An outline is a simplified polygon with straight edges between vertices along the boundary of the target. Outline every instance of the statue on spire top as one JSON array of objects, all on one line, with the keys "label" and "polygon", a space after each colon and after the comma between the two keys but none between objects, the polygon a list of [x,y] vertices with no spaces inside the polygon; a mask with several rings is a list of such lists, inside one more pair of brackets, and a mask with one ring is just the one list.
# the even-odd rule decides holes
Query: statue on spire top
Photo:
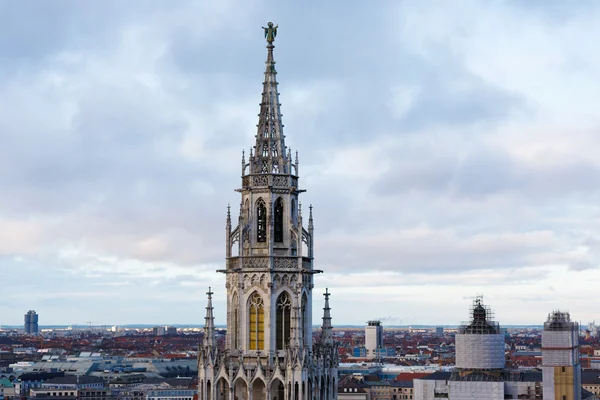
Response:
[{"label": "statue on spire top", "polygon": [[274,26],[273,22],[268,22],[267,27],[261,27],[263,28],[265,37],[268,43],[271,44],[273,43],[277,34],[277,31],[278,25]]}]

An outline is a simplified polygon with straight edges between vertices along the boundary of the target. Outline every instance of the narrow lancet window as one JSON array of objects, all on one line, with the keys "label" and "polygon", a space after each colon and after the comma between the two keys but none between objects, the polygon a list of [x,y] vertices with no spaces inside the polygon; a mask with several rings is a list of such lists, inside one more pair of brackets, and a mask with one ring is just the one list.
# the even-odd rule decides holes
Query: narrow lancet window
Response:
[{"label": "narrow lancet window", "polygon": [[308,345],[307,340],[307,332],[309,328],[308,311],[308,300],[305,292],[302,297],[301,310],[301,324],[300,322],[301,330],[301,337],[303,341],[306,345]]},{"label": "narrow lancet window", "polygon": [[278,198],[275,203],[274,212],[274,242],[279,242],[279,243],[283,242],[283,202],[281,198]]},{"label": "narrow lancet window", "polygon": [[249,300],[249,350],[264,350],[264,303],[262,297],[256,292],[252,294]]},{"label": "narrow lancet window", "polygon": [[291,302],[289,294],[287,292],[283,292],[277,299],[276,330],[276,345],[277,349],[284,349],[287,344],[289,343],[291,326],[290,325]]},{"label": "narrow lancet window", "polygon": [[266,222],[266,207],[262,199],[257,202],[257,242],[266,242],[267,237]]},{"label": "narrow lancet window", "polygon": [[233,298],[232,304],[233,316],[233,329],[232,334],[233,348],[238,349],[239,347],[239,306],[238,297],[237,293],[234,293]]}]

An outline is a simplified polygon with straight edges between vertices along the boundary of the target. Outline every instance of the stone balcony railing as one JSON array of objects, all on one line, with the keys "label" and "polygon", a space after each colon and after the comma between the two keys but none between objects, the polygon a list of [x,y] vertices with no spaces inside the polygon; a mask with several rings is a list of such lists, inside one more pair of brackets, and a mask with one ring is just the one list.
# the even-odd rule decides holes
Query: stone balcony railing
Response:
[{"label": "stone balcony railing", "polygon": [[290,175],[282,174],[252,174],[250,175],[243,176],[243,180],[242,184],[244,188],[252,186],[253,187],[272,187],[283,188],[298,187],[298,178]]},{"label": "stone balcony railing", "polygon": [[246,256],[244,257],[234,257],[227,259],[227,270],[242,268],[247,269],[256,269],[297,270],[301,268],[304,269],[311,270],[311,259],[307,257],[281,257],[259,256]]}]

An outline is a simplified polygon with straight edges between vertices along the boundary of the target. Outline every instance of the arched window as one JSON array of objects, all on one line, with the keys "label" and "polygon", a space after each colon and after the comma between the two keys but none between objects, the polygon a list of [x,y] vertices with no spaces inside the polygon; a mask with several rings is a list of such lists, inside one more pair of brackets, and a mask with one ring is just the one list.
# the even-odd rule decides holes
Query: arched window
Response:
[{"label": "arched window", "polygon": [[291,214],[291,218],[293,223],[296,224],[297,220],[296,205],[296,203],[294,199],[292,199],[291,202],[291,209],[290,207]]},{"label": "arched window", "polygon": [[266,224],[266,207],[264,202],[261,198],[257,203],[257,242],[266,242],[267,235]]},{"label": "arched window", "polygon": [[249,302],[249,350],[264,350],[264,303],[262,297],[256,292],[251,295]]},{"label": "arched window", "polygon": [[285,345],[288,344],[290,337],[290,324],[291,300],[289,295],[287,292],[283,292],[277,299],[276,308],[276,349],[284,349]]},{"label": "arched window", "polygon": [[274,210],[274,242],[283,242],[283,203],[282,198],[278,198],[275,203]]}]

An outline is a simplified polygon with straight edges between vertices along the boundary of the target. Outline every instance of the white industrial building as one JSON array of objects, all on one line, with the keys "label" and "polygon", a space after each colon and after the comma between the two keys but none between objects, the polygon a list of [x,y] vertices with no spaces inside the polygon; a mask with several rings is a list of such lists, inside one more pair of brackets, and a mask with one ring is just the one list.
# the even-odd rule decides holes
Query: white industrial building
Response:
[{"label": "white industrial building", "polygon": [[365,328],[365,338],[366,358],[376,358],[377,354],[377,350],[382,348],[383,344],[383,326],[381,325],[381,321],[368,321],[367,325]]}]

